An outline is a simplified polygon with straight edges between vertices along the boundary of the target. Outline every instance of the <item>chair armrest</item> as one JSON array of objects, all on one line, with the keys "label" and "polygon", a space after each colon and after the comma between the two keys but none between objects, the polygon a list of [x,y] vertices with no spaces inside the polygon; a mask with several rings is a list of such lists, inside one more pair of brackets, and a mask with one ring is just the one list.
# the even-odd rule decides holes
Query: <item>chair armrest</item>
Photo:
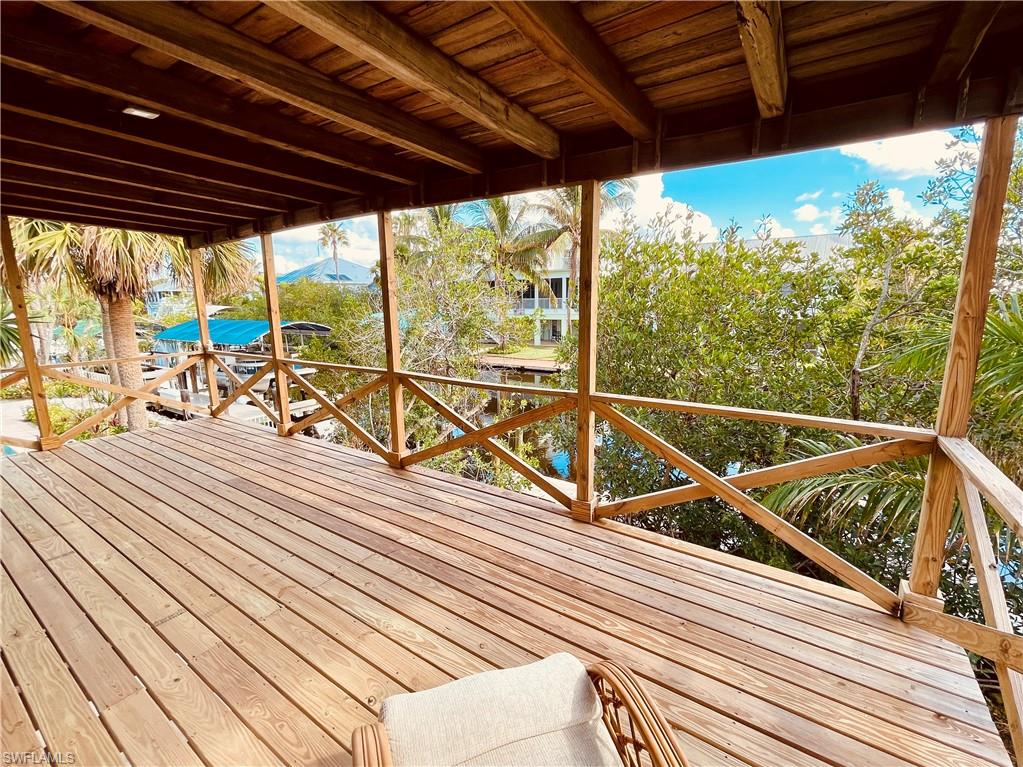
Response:
[{"label": "chair armrest", "polygon": [[391,757],[386,729],[380,722],[357,727],[352,733],[352,749],[353,767],[392,767],[393,763]]},{"label": "chair armrest", "polygon": [[612,661],[600,661],[589,666],[587,671],[595,687],[603,709],[602,717],[625,767],[637,767],[641,766],[640,751],[646,750],[653,767],[690,767],[676,740],[670,727],[646,691],[628,669]]}]

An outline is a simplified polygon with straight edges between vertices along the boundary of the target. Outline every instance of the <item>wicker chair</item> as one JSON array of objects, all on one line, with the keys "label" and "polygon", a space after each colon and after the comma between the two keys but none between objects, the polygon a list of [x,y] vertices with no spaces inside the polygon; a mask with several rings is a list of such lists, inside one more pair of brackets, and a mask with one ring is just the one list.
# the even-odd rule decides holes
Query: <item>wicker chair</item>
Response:
[{"label": "wicker chair", "polygon": [[584,765],[588,767],[689,767],[671,729],[641,685],[625,667],[608,660],[585,667],[573,656],[563,653],[520,668],[482,673],[424,692],[389,697],[383,704],[379,722],[356,729],[352,739],[354,767],[398,767],[456,765],[487,767],[502,765]]}]

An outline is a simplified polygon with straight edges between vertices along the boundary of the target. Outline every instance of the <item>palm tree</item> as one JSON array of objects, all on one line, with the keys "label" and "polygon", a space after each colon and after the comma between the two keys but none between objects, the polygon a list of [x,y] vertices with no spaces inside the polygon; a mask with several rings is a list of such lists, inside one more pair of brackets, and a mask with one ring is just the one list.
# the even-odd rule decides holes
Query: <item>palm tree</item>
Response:
[{"label": "palm tree", "polygon": [[[24,271],[38,277],[49,276],[56,282],[74,283],[83,286],[99,300],[108,354],[120,358],[136,357],[139,353],[134,316],[135,301],[142,298],[151,276],[162,264],[181,282],[190,282],[190,253],[181,239],[152,233],[41,221],[29,221],[17,226]],[[209,294],[214,296],[249,287],[253,265],[247,243],[222,243],[202,251],[204,280]],[[112,367],[120,386],[139,390],[143,385],[141,365],[136,361],[119,363]],[[145,428],[147,423],[143,401],[136,401],[127,408],[127,424],[130,431]]]},{"label": "palm tree", "polygon": [[468,205],[472,225],[490,233],[492,240],[490,251],[486,254],[489,259],[487,266],[493,273],[499,285],[504,274],[509,271],[535,284],[549,295],[554,295],[544,278],[548,265],[549,249],[566,230],[563,226],[539,220],[537,207],[520,199],[507,196],[482,200]]},{"label": "palm tree", "polygon": [[320,238],[319,244],[330,248],[335,268],[335,283],[340,286],[339,275],[339,262],[338,249],[349,244],[348,232],[337,222],[329,222],[320,226],[319,231]]},{"label": "palm tree", "polygon": [[[545,216],[550,223],[561,228],[563,233],[554,245],[568,254],[569,268],[569,276],[565,299],[566,325],[570,332],[572,298],[579,271],[579,253],[581,245],[581,211],[582,203],[580,186],[574,185],[550,190],[544,193],[537,207]],[[633,204],[636,182],[632,179],[606,181],[600,185],[601,212],[626,210]]]}]

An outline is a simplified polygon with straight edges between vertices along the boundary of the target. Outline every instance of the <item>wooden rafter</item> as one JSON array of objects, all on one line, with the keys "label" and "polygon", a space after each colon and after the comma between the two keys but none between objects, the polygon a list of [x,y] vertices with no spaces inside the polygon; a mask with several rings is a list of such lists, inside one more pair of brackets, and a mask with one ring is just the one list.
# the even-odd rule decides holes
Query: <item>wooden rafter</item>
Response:
[{"label": "wooden rafter", "polygon": [[217,201],[249,206],[254,216],[261,211],[272,210],[285,211],[295,203],[292,199],[277,194],[203,180],[165,171],[160,171],[110,160],[86,156],[52,147],[44,147],[37,144],[8,139],[4,143],[3,163],[84,176],[103,181],[111,181],[154,190],[189,195]]},{"label": "wooden rafter", "polygon": [[188,235],[191,229],[184,224],[173,225],[165,220],[156,220],[130,214],[112,213],[93,211],[87,213],[76,212],[69,207],[39,203],[31,205],[9,203],[3,205],[4,212],[9,215],[83,225],[103,226],[142,231],[155,232],[181,236]]},{"label": "wooden rafter", "polygon": [[131,59],[103,55],[90,46],[52,34],[36,25],[29,25],[6,19],[0,37],[0,59],[4,64],[54,80],[145,107],[283,151],[405,183],[417,181],[418,173],[414,164],[368,144],[304,125],[267,108],[258,106],[138,63]]},{"label": "wooden rafter", "polygon": [[378,187],[380,180],[368,175],[261,144],[241,141],[235,136],[168,115],[151,120],[128,116],[109,108],[108,99],[65,87],[47,85],[35,77],[3,66],[0,71],[4,87],[0,94],[0,102],[7,115],[18,118],[19,123],[4,129],[25,134],[21,126],[36,125],[36,133],[52,137],[54,145],[95,155],[119,159],[120,146],[126,144],[131,148],[144,147],[158,158],[169,154],[180,162],[183,168],[194,167],[207,178],[215,180],[235,180],[243,184],[248,177],[253,188],[260,188],[268,176],[285,180],[294,188],[305,189],[299,194],[307,199],[320,199],[332,194],[370,191]]},{"label": "wooden rafter", "polygon": [[655,137],[657,122],[656,110],[597,33],[569,3],[510,0],[492,3],[492,7],[508,19],[519,32],[574,81],[630,135],[640,140],[649,141]]},{"label": "wooden rafter", "polygon": [[951,17],[945,36],[937,50],[929,82],[936,83],[947,81],[958,81],[965,75],[976,52],[992,24],[1002,4],[999,0],[993,0],[988,2],[963,2],[951,4]]},{"label": "wooden rafter", "polygon": [[298,178],[286,178],[251,167],[227,166],[214,159],[200,157],[132,140],[124,140],[127,135],[113,136],[35,117],[4,109],[0,114],[0,137],[38,146],[52,148],[82,156],[109,160],[130,166],[176,174],[201,181],[210,181],[259,192],[264,192],[292,200],[290,204],[314,202],[327,199],[347,190],[335,188],[333,192]]},{"label": "wooden rafter", "polygon": [[777,117],[784,113],[787,96],[788,75],[782,26],[781,3],[777,0],[736,0],[739,35],[761,117],[766,118]]},{"label": "wooden rafter", "polygon": [[418,90],[425,92],[478,123],[545,158],[556,158],[560,152],[560,140],[556,131],[530,112],[509,99],[487,82],[446,55],[430,43],[391,19],[368,2],[327,3],[304,0],[286,0],[267,3],[280,13]]},{"label": "wooden rafter", "polygon": [[102,215],[102,211],[114,211],[152,216],[154,218],[167,218],[169,223],[189,224],[193,228],[222,225],[231,222],[232,216],[219,214],[212,211],[192,211],[176,209],[170,207],[126,200],[118,200],[107,197],[71,191],[57,187],[42,188],[11,181],[5,177],[3,189],[0,198],[16,203],[67,203],[83,208],[95,209],[97,215]]},{"label": "wooden rafter", "polygon": [[44,0],[44,4],[56,10],[221,76],[236,80],[250,87],[331,120],[464,171],[479,172],[484,166],[482,154],[475,148],[456,139],[451,134],[410,116],[396,107],[377,101],[227,27],[205,18],[191,10],[163,0],[141,3],[100,2],[87,4]]},{"label": "wooden rafter", "polygon": [[[114,209],[133,203],[184,212],[187,218],[189,212],[220,216],[228,219],[251,218],[254,212],[250,207],[206,199],[190,195],[149,189],[115,181],[109,181],[47,169],[4,163],[2,169],[5,189],[20,190],[24,194],[44,198],[61,199],[61,195],[66,193],[109,203],[105,207]],[[68,201],[75,201],[75,197],[67,197]]]},{"label": "wooden rafter", "polygon": [[61,194],[37,196],[33,194],[28,195],[5,188],[0,193],[0,204],[6,207],[35,211],[41,214],[57,214],[80,215],[88,217],[109,217],[111,222],[143,223],[177,229],[186,232],[195,228],[211,225],[210,219],[199,215],[193,215],[186,213],[176,214],[166,209],[159,209],[155,212],[140,211],[132,205],[123,206],[73,202],[61,198]]}]

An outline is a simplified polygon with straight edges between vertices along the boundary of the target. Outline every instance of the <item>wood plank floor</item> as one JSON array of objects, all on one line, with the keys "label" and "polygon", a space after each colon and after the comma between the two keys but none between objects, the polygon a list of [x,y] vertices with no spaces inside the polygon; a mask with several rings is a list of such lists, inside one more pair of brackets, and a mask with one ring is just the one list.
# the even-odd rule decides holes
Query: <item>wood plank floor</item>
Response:
[{"label": "wood plank floor", "polygon": [[587,661],[609,656],[639,673],[659,702],[694,765],[837,765],[945,767],[1010,764],[962,650],[881,613],[852,592],[608,522],[580,525],[544,500],[490,488],[423,469],[396,471],[368,454],[219,419],[207,419],[8,458],[2,468],[3,750],[76,755],[76,764],[346,765],[352,727],[374,720],[381,699],[397,692],[427,688],[482,670],[519,665],[564,649]]}]

